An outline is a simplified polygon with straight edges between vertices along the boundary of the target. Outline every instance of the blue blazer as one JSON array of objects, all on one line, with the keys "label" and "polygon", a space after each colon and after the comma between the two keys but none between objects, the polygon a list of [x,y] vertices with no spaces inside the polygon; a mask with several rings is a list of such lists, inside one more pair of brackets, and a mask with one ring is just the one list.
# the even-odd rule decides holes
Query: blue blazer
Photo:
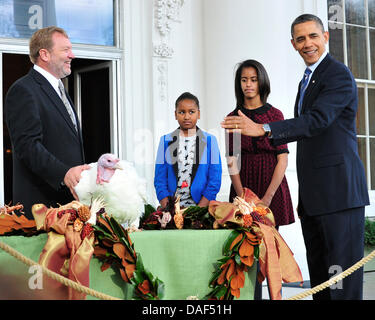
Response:
[{"label": "blue blazer", "polygon": [[[197,128],[197,134],[195,158],[192,171],[192,180],[190,190],[192,198],[197,204],[203,196],[210,200],[215,200],[221,186],[222,168],[220,153],[216,137]],[[157,153],[155,169],[154,185],[156,190],[157,197],[159,201],[168,196],[172,196],[175,194],[177,187],[178,167],[177,156],[179,141],[179,135],[180,129],[174,131],[161,137]]]},{"label": "blue blazer", "polygon": [[356,115],[358,103],[358,98],[356,82],[348,68],[327,54],[312,75],[304,97],[300,117],[297,113],[299,94],[297,96],[295,106],[295,118],[283,121],[270,123],[274,144],[278,145],[297,141],[297,173],[299,185],[299,199],[307,215],[316,215],[341,211],[352,208],[361,207],[369,204],[369,199],[364,167],[358,153],[356,130]]}]

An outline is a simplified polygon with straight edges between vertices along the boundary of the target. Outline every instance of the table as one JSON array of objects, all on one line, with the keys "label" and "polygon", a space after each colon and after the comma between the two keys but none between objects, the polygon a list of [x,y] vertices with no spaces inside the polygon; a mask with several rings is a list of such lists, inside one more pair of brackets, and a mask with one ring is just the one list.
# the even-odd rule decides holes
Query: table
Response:
[{"label": "table", "polygon": [[[164,300],[184,300],[189,296],[196,296],[201,300],[211,289],[207,286],[214,270],[214,265],[222,256],[222,245],[232,230],[183,230],[146,231],[130,233],[130,237],[134,243],[136,252],[141,254],[144,266],[156,277],[163,281],[165,286]],[[101,262],[93,256],[90,263],[90,288],[121,299],[132,299],[133,287],[122,280],[117,270],[110,268],[103,272],[100,270]],[[38,261],[41,252],[47,240],[47,234],[43,233],[37,236],[29,237],[18,236],[0,237],[0,241],[9,245],[34,261]],[[33,275],[28,273],[29,267],[23,264],[7,253],[0,249],[0,274],[21,274],[29,278]],[[245,275],[245,287],[241,289],[241,299],[252,300],[254,295],[256,272],[255,264]],[[25,290],[31,290],[25,280]],[[87,296],[88,300],[97,298]]]}]

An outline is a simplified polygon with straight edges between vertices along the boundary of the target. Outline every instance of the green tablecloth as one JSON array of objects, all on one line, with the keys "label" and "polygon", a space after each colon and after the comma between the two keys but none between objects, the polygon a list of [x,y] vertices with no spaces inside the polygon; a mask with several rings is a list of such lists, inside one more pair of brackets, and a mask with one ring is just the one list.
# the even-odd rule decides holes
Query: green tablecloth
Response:
[{"label": "green tablecloth", "polygon": [[[201,300],[209,291],[208,282],[214,270],[214,263],[222,257],[222,247],[225,240],[231,232],[230,230],[165,230],[161,231],[146,231],[131,233],[131,238],[134,243],[136,252],[140,253],[145,267],[155,276],[165,283],[165,291],[164,300],[183,300],[190,296],[196,296]],[[121,278],[117,270],[110,268],[103,272],[100,271],[101,262],[93,256],[90,265],[90,288],[121,299],[132,299],[132,286],[126,284]],[[6,243],[34,261],[38,261],[41,252],[47,240],[47,234],[30,237],[14,236],[8,237],[0,236],[0,241]],[[29,268],[18,261],[7,253],[0,249],[0,272],[7,274],[28,274]],[[255,264],[246,275],[245,287],[241,289],[241,299],[253,300],[256,272]],[[27,283],[25,283],[25,290],[30,290]],[[86,299],[96,299],[88,295]]]}]

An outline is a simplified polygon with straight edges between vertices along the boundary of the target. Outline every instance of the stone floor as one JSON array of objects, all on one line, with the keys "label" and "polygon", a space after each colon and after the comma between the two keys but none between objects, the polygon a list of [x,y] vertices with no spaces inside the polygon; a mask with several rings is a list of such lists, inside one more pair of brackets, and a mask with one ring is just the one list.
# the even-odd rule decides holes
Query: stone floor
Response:
[{"label": "stone floor", "polygon": [[[365,272],[364,275],[363,300],[375,300],[375,271],[370,272]],[[298,285],[294,286],[287,285],[283,285],[282,291],[283,299],[287,299],[301,293],[310,289],[309,282],[306,282],[303,288],[298,287]],[[267,285],[264,285],[262,289],[263,300],[269,300],[269,295]],[[312,300],[312,296],[308,296],[302,300]]]}]

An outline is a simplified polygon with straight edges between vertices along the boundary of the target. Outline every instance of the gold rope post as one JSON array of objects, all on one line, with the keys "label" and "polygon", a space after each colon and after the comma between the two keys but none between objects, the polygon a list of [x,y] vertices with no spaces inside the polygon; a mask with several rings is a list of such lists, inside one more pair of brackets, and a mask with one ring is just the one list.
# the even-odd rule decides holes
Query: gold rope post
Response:
[{"label": "gold rope post", "polygon": [[303,299],[324,289],[342,280],[371,260],[375,257],[375,250],[368,255],[359,261],[351,267],[336,276],[331,278],[327,281],[313,288],[291,297],[285,300],[298,300]]},{"label": "gold rope post", "polygon": [[31,259],[28,258],[8,245],[0,241],[0,249],[2,249],[9,254],[22,262],[28,266],[32,266],[36,265],[40,267],[45,274],[51,278],[61,283],[78,291],[97,298],[104,300],[121,300],[121,299],[107,295],[77,283],[42,266],[37,263]]}]

